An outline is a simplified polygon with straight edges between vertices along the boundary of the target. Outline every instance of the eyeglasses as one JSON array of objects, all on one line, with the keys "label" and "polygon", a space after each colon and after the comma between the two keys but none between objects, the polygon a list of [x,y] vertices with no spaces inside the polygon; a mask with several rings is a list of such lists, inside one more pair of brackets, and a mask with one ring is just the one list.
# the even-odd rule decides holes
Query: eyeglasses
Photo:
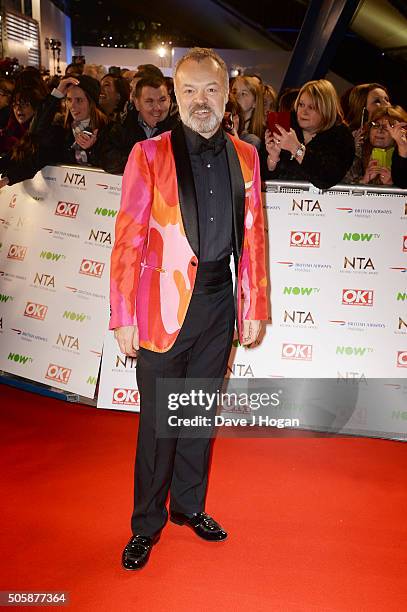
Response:
[{"label": "eyeglasses", "polygon": [[25,109],[29,107],[31,105],[30,102],[18,101],[19,102],[14,101],[11,105],[15,108]]},{"label": "eyeglasses", "polygon": [[389,127],[393,128],[395,125],[395,123],[394,122],[382,123],[371,121],[369,124],[371,129],[376,129],[376,130],[380,129],[384,130],[388,130]]}]

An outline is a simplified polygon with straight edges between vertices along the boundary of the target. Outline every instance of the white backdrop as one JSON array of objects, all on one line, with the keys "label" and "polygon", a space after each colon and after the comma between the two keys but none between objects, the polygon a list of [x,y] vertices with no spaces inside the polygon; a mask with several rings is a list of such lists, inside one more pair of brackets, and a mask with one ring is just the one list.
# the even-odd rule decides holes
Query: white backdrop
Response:
[{"label": "white backdrop", "polygon": [[113,233],[114,219],[119,208],[121,177],[93,171],[66,167],[47,167],[32,180],[0,190],[0,306],[1,328],[0,369],[14,374],[89,397],[94,397],[103,345],[103,335],[108,323],[109,313],[109,264]]},{"label": "white backdrop", "polygon": [[[407,194],[378,192],[363,195],[335,190],[319,194],[299,188],[265,193],[270,251],[270,265],[273,325],[267,325],[262,343],[255,349],[234,348],[229,365],[229,376],[242,378],[334,378],[360,381],[377,378],[407,379]],[[98,407],[138,411],[139,401],[135,377],[136,360],[120,354],[111,333],[106,332],[109,314],[108,296],[110,251],[114,240],[114,222],[119,208],[121,177],[87,169],[48,167],[31,181],[0,191],[0,369],[88,397],[94,397],[103,345],[102,373],[98,395]],[[374,418],[376,430],[386,432],[404,432],[407,413],[391,395],[386,401],[389,407]],[[372,427],[364,408],[357,413],[358,425],[366,430]]]},{"label": "white backdrop", "polygon": [[[229,376],[249,379],[300,378],[330,378],[350,382],[362,382],[371,378],[386,379],[380,387],[374,386],[374,397],[381,397],[379,411],[373,406],[371,391],[362,385],[357,404],[348,423],[348,431],[389,433],[395,437],[405,433],[407,417],[407,388],[398,383],[407,376],[407,194],[371,193],[367,195],[351,194],[346,190],[317,194],[300,189],[286,189],[281,193],[266,192],[265,197],[270,250],[269,259],[270,265],[273,325],[267,325],[262,342],[257,348],[247,349],[236,345],[231,356],[228,372]],[[99,407],[139,410],[135,372],[136,360],[121,356],[112,335],[108,333],[105,343],[98,403]]]}]

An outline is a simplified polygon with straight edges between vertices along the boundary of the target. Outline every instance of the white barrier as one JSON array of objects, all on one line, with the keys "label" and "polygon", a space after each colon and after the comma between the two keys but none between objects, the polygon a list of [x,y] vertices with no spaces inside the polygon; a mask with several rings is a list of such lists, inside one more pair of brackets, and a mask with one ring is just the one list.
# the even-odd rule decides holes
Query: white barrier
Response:
[{"label": "white barrier", "polygon": [[[407,370],[407,191],[339,186],[323,194],[306,184],[269,184],[265,196],[270,248],[270,273],[272,281],[273,325],[267,327],[262,343],[255,349],[236,348],[229,366],[229,375],[242,378],[335,378],[360,381],[370,378],[406,379]],[[115,220],[119,204],[121,178],[90,169],[61,167],[46,169],[32,180],[0,192],[1,237],[0,266],[0,306],[2,339],[0,353],[0,369],[93,398],[108,317],[108,270]],[[98,407],[138,410],[138,396],[135,378],[136,360],[120,354],[111,333],[106,334],[98,399]],[[407,412],[397,408],[395,415],[383,412],[375,418],[374,427],[363,410],[353,415],[359,430],[404,433]]]},{"label": "white barrier", "polygon": [[0,369],[58,388],[78,393],[86,397],[94,397],[101,357],[104,331],[109,318],[109,262],[113,237],[112,230],[120,201],[121,177],[76,167],[47,167],[32,180],[0,190],[0,242],[0,302],[1,332]]}]

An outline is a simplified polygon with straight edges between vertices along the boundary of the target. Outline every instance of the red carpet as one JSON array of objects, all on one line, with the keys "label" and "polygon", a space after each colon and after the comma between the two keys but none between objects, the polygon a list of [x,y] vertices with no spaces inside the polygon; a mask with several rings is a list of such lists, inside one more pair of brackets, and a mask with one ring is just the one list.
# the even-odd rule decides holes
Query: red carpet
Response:
[{"label": "red carpet", "polygon": [[130,536],[129,521],[131,509],[133,460],[138,418],[134,414],[105,411],[45,398],[0,385],[1,401],[2,462],[1,479],[2,502],[0,590],[48,591],[64,590],[70,592],[69,610],[86,611],[252,612],[402,611],[407,608],[407,543],[406,500],[407,444],[396,442],[352,438],[218,439],[215,445],[207,508],[229,531],[229,541],[218,544],[199,541],[189,529],[168,524],[145,569],[137,573],[125,572],[120,565],[121,550]]}]

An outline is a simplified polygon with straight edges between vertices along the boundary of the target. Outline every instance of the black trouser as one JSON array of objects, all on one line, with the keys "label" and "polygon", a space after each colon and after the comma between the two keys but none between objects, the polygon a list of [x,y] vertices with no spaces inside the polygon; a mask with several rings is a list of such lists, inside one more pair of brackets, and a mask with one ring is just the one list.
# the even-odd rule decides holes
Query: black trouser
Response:
[{"label": "black trouser", "polygon": [[[185,320],[175,344],[168,352],[158,353],[140,348],[137,366],[137,380],[141,401],[135,473],[134,508],[131,523],[133,533],[152,536],[162,529],[167,520],[166,499],[170,489],[170,507],[172,511],[190,514],[204,510],[208,473],[208,465],[211,442],[211,437],[192,437],[180,427],[179,433],[171,438],[157,435],[157,410],[164,411],[169,416],[168,403],[157,407],[156,380],[160,378],[197,378],[214,379],[214,392],[225,375],[233,337],[234,323],[234,302],[229,267],[225,276],[224,262],[217,262],[217,266],[210,264],[200,264],[197,280]],[[223,272],[219,274],[222,264]]]}]

